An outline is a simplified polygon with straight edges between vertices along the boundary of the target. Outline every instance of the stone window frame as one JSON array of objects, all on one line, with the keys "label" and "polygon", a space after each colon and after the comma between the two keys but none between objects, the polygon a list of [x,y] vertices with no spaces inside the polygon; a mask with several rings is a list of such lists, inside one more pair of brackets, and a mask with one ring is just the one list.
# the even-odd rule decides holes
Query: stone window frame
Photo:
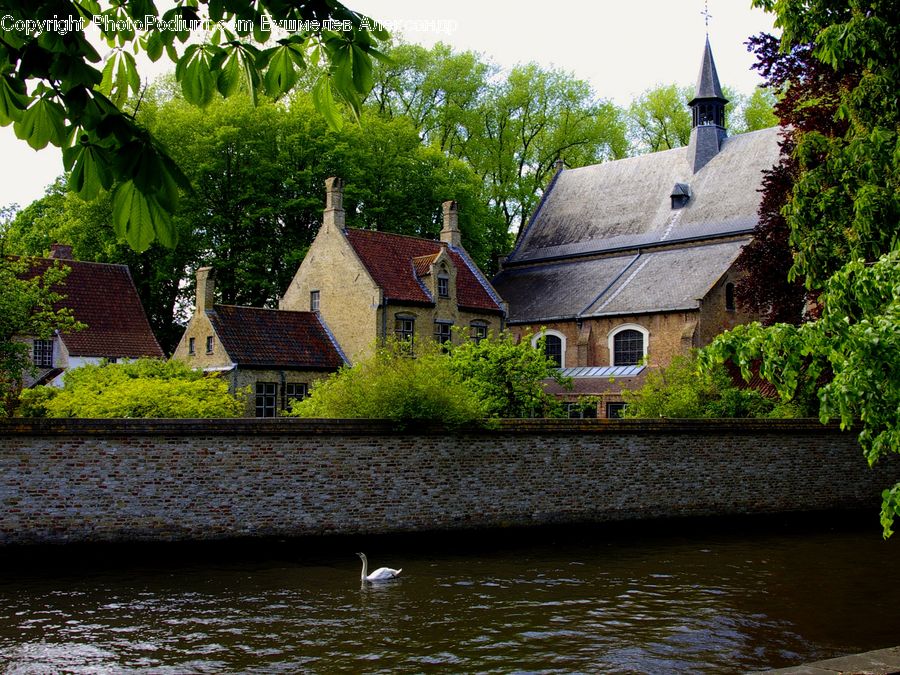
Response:
[{"label": "stone window frame", "polygon": [[290,400],[302,400],[309,396],[309,384],[305,382],[288,382],[283,385],[282,394],[282,409],[290,409]]},{"label": "stone window frame", "polygon": [[206,354],[214,354],[214,336],[210,335],[206,337]]},{"label": "stone window frame", "polygon": [[32,343],[32,361],[35,366],[43,368],[54,368],[54,340],[34,339]]},{"label": "stone window frame", "polygon": [[454,324],[452,320],[438,319],[434,319],[434,340],[439,344],[443,346],[448,342],[452,343],[452,328]]},{"label": "stone window frame", "polygon": [[264,418],[267,417],[275,417],[277,413],[277,398],[278,386],[276,382],[267,382],[257,381],[255,385],[255,416]]},{"label": "stone window frame", "polygon": [[310,312],[320,312],[320,291],[317,289],[310,291]]},{"label": "stone window frame", "polygon": [[725,305],[726,311],[732,312],[736,311],[735,292],[736,288],[734,282],[729,282],[724,285]]},{"label": "stone window frame", "polygon": [[195,337],[189,337],[188,342],[188,355],[196,355]]},{"label": "stone window frame", "polygon": [[479,320],[470,321],[469,328],[470,326],[470,339],[474,341],[477,345],[482,340],[487,338],[489,326],[488,322]]},{"label": "stone window frame", "polygon": [[413,313],[395,313],[394,322],[394,336],[400,341],[408,341],[410,350],[412,350],[415,342],[415,331],[416,317]]},{"label": "stone window frame", "polygon": [[[567,367],[565,366],[566,356],[566,336],[562,333],[553,329],[542,329],[542,331],[532,337],[531,342],[532,347],[537,348],[537,344],[541,337],[549,337],[558,338],[560,342],[560,359],[557,367],[561,369]],[[547,350],[545,341],[545,354]]]},{"label": "stone window frame", "polygon": [[[650,335],[650,331],[645,327],[639,324],[633,323],[625,323],[617,326],[609,332],[608,337],[609,362],[611,366],[624,365],[639,365],[646,362],[649,347]],[[638,364],[622,364],[616,363],[615,354],[615,339],[617,335],[630,330],[636,331],[642,334],[642,357]]]},{"label": "stone window frame", "polygon": [[437,277],[437,285],[438,297],[446,299],[450,298],[450,277],[446,274],[439,274]]}]

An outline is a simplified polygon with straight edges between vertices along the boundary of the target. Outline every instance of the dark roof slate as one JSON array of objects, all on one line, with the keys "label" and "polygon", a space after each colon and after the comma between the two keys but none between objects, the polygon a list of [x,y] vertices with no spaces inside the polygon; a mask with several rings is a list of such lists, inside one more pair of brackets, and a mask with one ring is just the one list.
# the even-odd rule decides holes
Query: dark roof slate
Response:
[{"label": "dark roof slate", "polygon": [[727,101],[721,88],[710,45],[708,37],[707,37],[701,62],[700,70],[698,76],[695,88],[694,96],[689,105],[700,99],[719,99],[723,101]]},{"label": "dark roof slate", "polygon": [[386,299],[412,304],[433,305],[434,301],[419,280],[419,272],[426,268],[425,261],[430,256],[432,260],[445,245],[456,269],[457,304],[462,308],[501,313],[502,309],[488,290],[490,285],[462,251],[438,241],[368,230],[347,229],[346,234],[348,241],[376,283],[383,291]]},{"label": "dark roof slate", "polygon": [[153,333],[127,266],[92,262],[41,258],[33,260],[29,276],[40,274],[55,261],[71,269],[69,275],[53,289],[66,296],[57,306],[71,309],[75,319],[87,325],[85,329],[61,335],[70,356],[118,358],[165,357]]},{"label": "dark roof slate", "polygon": [[332,337],[316,313],[224,305],[215,305],[213,309],[206,312],[221,343],[234,363],[240,366],[319,370],[335,370],[344,365],[345,361]]}]

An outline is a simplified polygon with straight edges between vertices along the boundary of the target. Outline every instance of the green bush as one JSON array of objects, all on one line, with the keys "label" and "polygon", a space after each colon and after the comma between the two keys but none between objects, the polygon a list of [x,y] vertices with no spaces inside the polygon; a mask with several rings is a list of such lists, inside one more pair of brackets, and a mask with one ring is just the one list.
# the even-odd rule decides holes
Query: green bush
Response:
[{"label": "green bush", "polygon": [[23,391],[20,397],[20,415],[77,418],[209,418],[242,416],[246,405],[246,392],[229,393],[227,383],[219,377],[193,370],[181,362],[152,359],[140,359],[130,363],[88,365],[68,371],[64,376],[64,388],[38,387]]},{"label": "green bush", "polygon": [[760,417],[801,417],[803,411],[799,406],[764,396],[757,389],[738,387],[723,365],[716,365],[710,369],[700,369],[695,355],[675,357],[668,368],[649,371],[644,386],[638,390],[622,392],[627,405],[622,416],[634,418],[737,418]]},{"label": "green bush", "polygon": [[479,398],[465,381],[450,368],[449,360],[434,343],[417,344],[415,357],[410,356],[408,343],[391,340],[376,350],[374,356],[345,368],[314,384],[308,398],[294,403],[288,415],[309,418],[381,418],[401,423],[411,420],[440,421],[452,427],[481,420],[487,415]]}]

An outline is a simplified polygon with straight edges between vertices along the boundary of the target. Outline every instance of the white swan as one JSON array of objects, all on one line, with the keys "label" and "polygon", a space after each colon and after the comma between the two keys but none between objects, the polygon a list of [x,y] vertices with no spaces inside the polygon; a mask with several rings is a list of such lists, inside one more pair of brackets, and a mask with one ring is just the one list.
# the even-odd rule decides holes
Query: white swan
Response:
[{"label": "white swan", "polygon": [[368,564],[367,558],[364,553],[357,553],[362,561],[361,581],[375,582],[389,580],[395,578],[401,573],[402,569],[393,569],[385,567],[378,568],[370,574],[367,574]]}]

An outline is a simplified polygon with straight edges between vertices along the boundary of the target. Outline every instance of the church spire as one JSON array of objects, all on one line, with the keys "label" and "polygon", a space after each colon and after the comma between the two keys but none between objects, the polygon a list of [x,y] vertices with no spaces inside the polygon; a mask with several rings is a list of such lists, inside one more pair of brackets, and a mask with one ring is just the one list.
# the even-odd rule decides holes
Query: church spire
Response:
[{"label": "church spire", "polygon": [[721,89],[709,41],[707,35],[694,95],[688,105],[692,108],[692,127],[689,155],[694,173],[700,170],[719,150],[726,136],[725,123],[725,106],[728,102]]}]

